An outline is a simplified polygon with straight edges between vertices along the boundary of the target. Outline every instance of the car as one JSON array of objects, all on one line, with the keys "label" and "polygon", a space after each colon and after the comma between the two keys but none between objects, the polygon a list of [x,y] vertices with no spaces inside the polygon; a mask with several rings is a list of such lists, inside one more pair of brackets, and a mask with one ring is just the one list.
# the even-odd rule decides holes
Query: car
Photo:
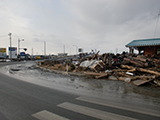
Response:
[{"label": "car", "polygon": [[6,62],[11,62],[11,60],[7,59],[6,58]]}]

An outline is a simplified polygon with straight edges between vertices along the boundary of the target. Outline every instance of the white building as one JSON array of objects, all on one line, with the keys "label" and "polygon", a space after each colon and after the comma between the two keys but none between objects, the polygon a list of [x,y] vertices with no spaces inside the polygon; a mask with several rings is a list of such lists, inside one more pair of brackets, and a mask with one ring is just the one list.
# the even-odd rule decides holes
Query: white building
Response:
[{"label": "white building", "polygon": [[12,48],[8,47],[8,52],[9,58],[16,59],[17,59],[17,47],[10,47]]}]

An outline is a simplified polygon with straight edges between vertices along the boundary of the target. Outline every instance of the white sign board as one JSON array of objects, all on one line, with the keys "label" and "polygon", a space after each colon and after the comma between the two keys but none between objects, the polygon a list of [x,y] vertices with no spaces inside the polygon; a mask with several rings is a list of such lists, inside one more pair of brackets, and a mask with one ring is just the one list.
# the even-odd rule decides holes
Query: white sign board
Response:
[{"label": "white sign board", "polygon": [[3,58],[1,59],[6,58],[6,48],[0,48],[0,58]]},{"label": "white sign board", "polygon": [[17,47],[11,47],[10,49],[10,46],[8,50],[9,58],[16,59],[17,59]]}]

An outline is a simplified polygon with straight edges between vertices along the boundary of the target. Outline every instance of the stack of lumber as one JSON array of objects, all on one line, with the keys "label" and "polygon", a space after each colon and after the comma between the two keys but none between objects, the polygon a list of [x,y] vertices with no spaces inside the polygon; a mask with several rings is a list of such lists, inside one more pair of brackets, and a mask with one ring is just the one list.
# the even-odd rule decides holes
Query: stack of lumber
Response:
[{"label": "stack of lumber", "polygon": [[[93,68],[94,72],[94,73],[91,74],[90,72],[84,72],[84,74],[92,76],[95,78],[99,79],[102,78],[106,78],[110,75],[114,76],[119,80],[120,80],[131,83],[134,85],[138,86],[142,85],[146,83],[149,83],[155,86],[160,86],[160,60],[159,58],[143,56],[143,55],[134,56],[124,55],[116,55],[108,53],[104,53],[106,54],[98,55],[97,54],[90,60],[98,59],[96,60],[101,60],[101,65],[102,63],[103,67],[99,67],[101,66],[98,64]],[[106,73],[104,72],[107,70],[113,71],[112,72]]]},{"label": "stack of lumber", "polygon": [[[130,83],[134,85],[139,86],[144,84],[149,83],[155,86],[160,86],[160,57],[154,56],[134,55],[128,55],[124,53],[115,55],[110,53],[106,53],[99,55],[99,50],[97,53],[91,56],[81,58],[78,61],[79,64],[75,65],[74,65],[71,63],[66,63],[70,66],[75,66],[75,69],[71,69],[70,71],[77,72],[82,72],[88,76],[91,76],[92,78],[101,79],[101,78],[106,79],[104,78],[108,79],[110,77],[108,76],[113,76],[118,80],[124,81],[128,83]],[[60,64],[60,62],[58,61],[50,62],[52,61],[43,61],[45,62],[41,62],[41,66],[45,66],[49,67],[51,66],[53,67],[57,65],[55,64]],[[83,67],[79,65],[84,61],[88,61],[91,63],[95,63],[91,66],[87,65],[87,67],[83,66]],[[92,62],[95,61],[97,62]]]}]

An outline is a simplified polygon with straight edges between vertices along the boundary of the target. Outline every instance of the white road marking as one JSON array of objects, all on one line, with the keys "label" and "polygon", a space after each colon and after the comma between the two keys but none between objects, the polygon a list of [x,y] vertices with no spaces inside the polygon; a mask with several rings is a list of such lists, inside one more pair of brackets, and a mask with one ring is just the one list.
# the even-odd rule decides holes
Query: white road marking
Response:
[{"label": "white road marking", "polygon": [[121,105],[110,103],[109,103],[106,101],[100,99],[87,97],[83,96],[80,97],[76,98],[78,100],[87,102],[101,105],[106,106],[112,107],[116,108],[130,111],[144,114],[155,116],[160,117],[160,111],[156,111],[152,109],[151,110],[149,109],[146,110],[146,109],[135,107],[133,105],[131,109],[129,106]]},{"label": "white road marking", "polygon": [[40,120],[69,120],[69,119],[62,117],[58,115],[57,115],[45,110],[44,110],[42,111],[41,111],[32,115],[34,117]]},{"label": "white road marking", "polygon": [[103,111],[87,107],[74,104],[67,102],[65,102],[56,106],[75,112],[89,116],[103,120],[138,120],[133,118],[132,118],[116,114]]}]

